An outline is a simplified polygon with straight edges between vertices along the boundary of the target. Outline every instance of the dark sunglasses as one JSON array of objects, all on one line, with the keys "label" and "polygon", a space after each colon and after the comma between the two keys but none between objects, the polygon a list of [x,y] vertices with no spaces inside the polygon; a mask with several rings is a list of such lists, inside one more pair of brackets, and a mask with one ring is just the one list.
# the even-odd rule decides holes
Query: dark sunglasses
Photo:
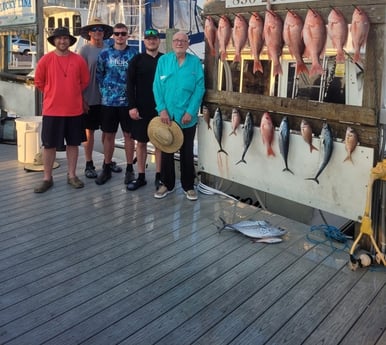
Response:
[{"label": "dark sunglasses", "polygon": [[96,32],[104,32],[104,29],[101,27],[94,27],[89,31]]},{"label": "dark sunglasses", "polygon": [[126,32],[114,32],[112,33],[116,36],[126,36],[129,34]]},{"label": "dark sunglasses", "polygon": [[157,30],[151,29],[149,29],[145,31],[144,35],[147,36],[158,36],[159,34]]}]

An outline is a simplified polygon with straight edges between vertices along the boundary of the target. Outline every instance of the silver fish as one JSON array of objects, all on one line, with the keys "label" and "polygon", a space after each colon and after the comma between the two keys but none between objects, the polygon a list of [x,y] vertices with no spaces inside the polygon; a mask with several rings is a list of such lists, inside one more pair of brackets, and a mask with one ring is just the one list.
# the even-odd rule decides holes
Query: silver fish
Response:
[{"label": "silver fish", "polygon": [[284,160],[285,166],[285,167],[282,172],[287,171],[288,171],[293,174],[293,173],[288,167],[288,157],[290,138],[290,130],[287,116],[284,116],[281,122],[279,129],[279,146],[281,154]]},{"label": "silver fish", "polygon": [[219,233],[220,232],[225,229],[237,231],[248,237],[253,238],[261,238],[259,239],[268,238],[281,237],[288,232],[284,229],[272,226],[269,222],[263,220],[261,221],[253,220],[242,221],[232,224],[227,224],[223,218],[219,217],[223,224],[222,228],[219,229]]},{"label": "silver fish", "polygon": [[318,183],[319,185],[319,181],[318,178],[329,162],[333,151],[333,137],[332,132],[330,126],[326,123],[323,124],[322,132],[323,140],[322,140],[324,152],[323,153],[323,159],[320,165],[315,177],[313,178],[306,178],[306,180],[312,180]]},{"label": "silver fish", "polygon": [[239,164],[240,162],[247,163],[244,158],[245,158],[246,153],[251,143],[253,137],[254,131],[254,127],[253,118],[250,112],[248,112],[245,120],[243,132],[244,150],[241,159],[235,164]]},{"label": "silver fish", "polygon": [[213,120],[213,124],[215,137],[218,143],[220,148],[218,151],[218,153],[222,152],[228,155],[228,154],[222,147],[223,124],[223,120],[221,110],[218,108],[217,107]]}]

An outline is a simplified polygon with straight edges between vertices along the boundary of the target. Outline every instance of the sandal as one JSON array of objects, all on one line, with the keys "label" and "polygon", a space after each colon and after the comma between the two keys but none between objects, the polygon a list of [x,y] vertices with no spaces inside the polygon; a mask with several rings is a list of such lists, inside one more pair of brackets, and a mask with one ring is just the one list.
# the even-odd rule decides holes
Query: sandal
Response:
[{"label": "sandal", "polygon": [[53,180],[51,177],[51,180],[43,180],[39,185],[34,188],[34,192],[37,193],[43,193],[45,192],[53,186]]},{"label": "sandal", "polygon": [[95,178],[97,177],[97,173],[95,167],[93,166],[87,166],[85,170],[85,176],[88,178]]}]

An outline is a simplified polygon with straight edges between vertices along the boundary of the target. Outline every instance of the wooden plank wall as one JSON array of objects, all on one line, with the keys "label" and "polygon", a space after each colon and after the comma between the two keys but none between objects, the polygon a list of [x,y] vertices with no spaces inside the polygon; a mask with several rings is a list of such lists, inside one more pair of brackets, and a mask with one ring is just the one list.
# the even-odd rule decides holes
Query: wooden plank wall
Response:
[{"label": "wooden plank wall", "polygon": [[[356,129],[359,135],[361,145],[375,148],[377,157],[380,143],[379,115],[382,87],[382,74],[385,62],[384,52],[386,13],[386,6],[384,1],[316,1],[311,3],[312,8],[316,9],[323,17],[326,23],[331,7],[336,7],[341,10],[349,24],[355,6],[359,6],[368,14],[371,24],[369,36],[367,43],[363,100],[363,107],[328,103],[323,103],[293,99],[260,95],[231,92],[217,91],[216,86],[217,74],[215,58],[206,53],[205,62],[207,91],[204,100],[213,115],[216,107],[220,106],[224,113],[230,115],[232,107],[239,107],[243,116],[249,111],[253,112],[258,118],[266,110],[270,111],[275,125],[279,126],[283,114],[289,115],[290,127],[298,131],[301,119],[307,118],[311,123],[315,133],[320,133],[324,121],[328,121],[332,126],[335,137],[344,138],[347,124]],[[236,8],[225,8],[225,1],[213,1],[204,5],[204,16],[211,15],[217,23],[219,15],[227,15],[233,24],[235,13],[242,13],[248,21],[252,12],[258,12],[263,18],[266,5],[261,5]],[[274,4],[270,7],[284,19],[288,8],[295,10],[304,19],[310,3],[306,2],[298,2],[287,4]]]}]

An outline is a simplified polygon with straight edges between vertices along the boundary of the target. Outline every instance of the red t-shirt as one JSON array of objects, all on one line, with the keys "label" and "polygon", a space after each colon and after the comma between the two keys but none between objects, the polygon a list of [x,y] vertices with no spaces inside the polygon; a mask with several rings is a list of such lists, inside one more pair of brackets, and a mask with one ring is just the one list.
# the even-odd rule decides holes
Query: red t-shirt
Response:
[{"label": "red t-shirt", "polygon": [[90,78],[88,68],[84,59],[79,55],[72,52],[64,56],[59,56],[53,51],[43,56],[39,61],[35,73],[34,83],[37,88],[43,92],[43,107],[42,114],[52,116],[80,116],[83,112],[83,102],[82,91],[87,87]]}]

